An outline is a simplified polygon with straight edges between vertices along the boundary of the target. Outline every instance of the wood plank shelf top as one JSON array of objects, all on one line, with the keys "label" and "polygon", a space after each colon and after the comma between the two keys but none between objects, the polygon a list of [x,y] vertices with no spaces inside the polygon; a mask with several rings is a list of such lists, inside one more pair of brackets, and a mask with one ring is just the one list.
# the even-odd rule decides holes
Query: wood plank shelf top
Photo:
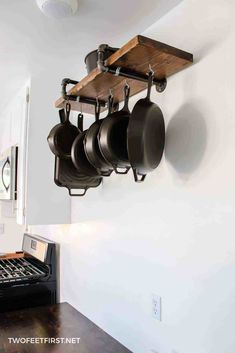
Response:
[{"label": "wood plank shelf top", "polygon": [[[108,58],[105,63],[106,66],[120,67],[144,74],[148,73],[150,65],[154,72],[156,79],[166,78],[182,70],[192,64],[193,60],[193,55],[189,53],[165,44],[140,35],[138,35],[131,40]],[[145,82],[114,75],[110,73],[104,73],[98,68],[96,68],[71,89],[68,92],[69,95],[79,96],[88,98],[92,98],[107,101],[111,89],[114,96],[114,103],[123,101],[123,88],[127,80],[131,90],[130,95],[132,96],[146,89],[147,85]],[[71,101],[72,110],[81,111],[91,114],[94,114],[94,106],[76,101]],[[65,100],[61,97],[55,103],[55,108],[60,108],[64,107]]]}]

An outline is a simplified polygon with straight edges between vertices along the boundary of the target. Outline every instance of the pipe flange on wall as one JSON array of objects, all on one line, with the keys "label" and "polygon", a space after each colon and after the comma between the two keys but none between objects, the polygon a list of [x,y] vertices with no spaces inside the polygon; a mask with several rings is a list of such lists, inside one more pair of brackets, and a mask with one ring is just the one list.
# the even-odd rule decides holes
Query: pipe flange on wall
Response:
[{"label": "pipe flange on wall", "polygon": [[155,84],[156,91],[159,93],[162,93],[165,89],[167,85],[167,79],[165,78],[162,79],[157,81]]}]

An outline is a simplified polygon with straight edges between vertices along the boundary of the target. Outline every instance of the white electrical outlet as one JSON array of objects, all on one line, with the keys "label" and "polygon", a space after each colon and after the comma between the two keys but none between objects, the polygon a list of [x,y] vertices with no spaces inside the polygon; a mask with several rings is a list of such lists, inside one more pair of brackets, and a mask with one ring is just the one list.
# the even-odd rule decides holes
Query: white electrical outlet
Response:
[{"label": "white electrical outlet", "polygon": [[155,294],[153,294],[152,297],[152,314],[155,319],[159,321],[161,321],[161,297]]}]

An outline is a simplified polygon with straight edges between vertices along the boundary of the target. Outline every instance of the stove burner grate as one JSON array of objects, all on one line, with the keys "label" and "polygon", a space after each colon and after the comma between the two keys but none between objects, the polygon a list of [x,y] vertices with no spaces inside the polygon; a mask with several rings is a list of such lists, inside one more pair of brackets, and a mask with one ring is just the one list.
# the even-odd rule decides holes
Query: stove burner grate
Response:
[{"label": "stove burner grate", "polygon": [[0,283],[13,282],[20,281],[28,279],[37,279],[46,276],[46,275],[47,274],[24,258],[17,258],[13,259],[4,259],[0,260]]}]

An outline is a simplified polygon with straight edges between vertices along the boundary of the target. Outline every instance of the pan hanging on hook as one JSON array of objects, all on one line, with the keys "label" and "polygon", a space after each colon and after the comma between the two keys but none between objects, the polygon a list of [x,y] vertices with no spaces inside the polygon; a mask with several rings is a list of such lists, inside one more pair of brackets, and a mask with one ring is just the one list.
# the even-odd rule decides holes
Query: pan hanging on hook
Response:
[{"label": "pan hanging on hook", "polygon": [[149,73],[148,85],[146,98],[140,99],[135,105],[131,114],[127,131],[127,140],[129,160],[134,174],[134,178],[136,182],[143,182],[148,172],[152,171],[157,167],[161,160],[163,153],[165,142],[165,127],[163,115],[157,104],[151,102],[150,97],[152,82],[154,74],[152,70]]},{"label": "pan hanging on hook", "polygon": [[79,132],[76,126],[72,125],[69,119],[71,108],[70,102],[67,102],[65,108],[65,114],[62,109],[59,112],[61,122],[52,128],[47,138],[49,146],[51,150],[57,157],[69,159],[71,156],[71,148],[73,143]]},{"label": "pan hanging on hook", "polygon": [[[97,111],[96,116],[96,120],[89,128],[85,136],[84,143],[84,148],[87,158],[89,161],[93,166],[94,167],[99,170],[101,175],[104,176],[110,176],[113,170],[112,165],[106,161],[100,151],[98,140],[98,135],[100,127],[103,121],[103,119],[99,119],[99,115]],[[108,99],[108,114],[106,118],[112,113],[113,107],[113,97],[111,94]]]},{"label": "pan hanging on hook", "polygon": [[[88,130],[86,130],[77,136],[73,143],[71,151],[71,155],[72,161],[74,165],[80,173],[81,173],[88,176],[99,176],[100,174],[99,170],[95,168],[94,167],[89,161],[87,158],[84,147],[84,142],[87,131]],[[100,107],[99,102],[95,107],[96,115],[96,119],[98,119],[100,112]]]},{"label": "pan hanging on hook", "polygon": [[130,166],[127,149],[127,128],[129,120],[130,113],[128,105],[130,92],[130,87],[126,84],[124,87],[124,105],[122,109],[111,114],[105,119],[103,121],[100,127],[99,133],[98,135],[100,151],[107,162],[110,163],[117,174],[127,174],[130,168]]}]

